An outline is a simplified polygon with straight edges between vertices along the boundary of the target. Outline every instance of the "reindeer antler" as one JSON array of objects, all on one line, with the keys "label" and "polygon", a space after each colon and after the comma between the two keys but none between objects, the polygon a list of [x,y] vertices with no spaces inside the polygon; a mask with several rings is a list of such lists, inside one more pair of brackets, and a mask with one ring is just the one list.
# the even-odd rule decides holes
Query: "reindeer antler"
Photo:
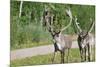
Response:
[{"label": "reindeer antler", "polygon": [[70,9],[71,8],[67,9],[66,8],[66,12],[67,16],[69,16],[72,20],[72,13]]},{"label": "reindeer antler", "polygon": [[90,32],[92,31],[94,26],[94,23],[91,17],[90,20],[92,23],[90,26],[89,30],[87,31]]},{"label": "reindeer antler", "polygon": [[54,34],[54,30],[52,26],[53,22],[54,15],[52,13],[51,15],[50,9],[45,7],[44,13],[43,16],[43,25],[46,26],[47,30],[52,34]]},{"label": "reindeer antler", "polygon": [[80,26],[79,25],[78,20],[77,22],[77,17],[75,15],[75,22],[76,26],[80,33],[81,31],[82,33],[82,30]]},{"label": "reindeer antler", "polygon": [[72,13],[70,9],[70,8],[67,10],[66,11],[67,16],[71,17],[70,18],[70,21],[68,25],[65,27],[61,29],[61,32],[68,28],[71,24],[72,22]]}]

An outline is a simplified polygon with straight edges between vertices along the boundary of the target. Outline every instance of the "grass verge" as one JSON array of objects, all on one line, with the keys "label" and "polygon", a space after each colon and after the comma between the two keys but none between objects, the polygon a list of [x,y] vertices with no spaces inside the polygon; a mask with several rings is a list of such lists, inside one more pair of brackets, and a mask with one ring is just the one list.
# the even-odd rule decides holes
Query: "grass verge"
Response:
[{"label": "grass verge", "polygon": [[[51,64],[52,64],[51,60],[53,55],[52,53],[50,54],[45,55],[41,55],[30,57],[28,59],[28,57],[24,59],[19,59],[11,61],[11,67],[25,66],[38,65]],[[71,49],[70,52],[69,59],[68,63],[76,63],[80,62],[80,57],[79,50],[75,48],[76,49]],[[58,51],[55,59],[54,62],[54,64],[59,64],[60,62],[60,54]],[[65,54],[65,63],[67,63],[67,57],[66,59],[67,54]],[[93,55],[93,60],[91,61],[95,61],[95,54],[93,54],[94,56]]]},{"label": "grass verge", "polygon": [[44,45],[48,45],[52,43],[50,42],[46,42],[48,41],[44,42],[40,42],[36,43],[38,42],[24,44],[16,45],[15,47],[11,47],[11,50],[22,49],[27,48],[36,47]]}]

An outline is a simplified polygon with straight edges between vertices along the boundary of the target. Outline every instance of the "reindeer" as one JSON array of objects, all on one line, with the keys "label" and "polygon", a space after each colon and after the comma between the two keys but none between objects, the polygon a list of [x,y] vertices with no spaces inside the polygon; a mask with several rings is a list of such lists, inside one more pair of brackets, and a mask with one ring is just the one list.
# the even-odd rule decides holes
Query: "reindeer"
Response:
[{"label": "reindeer", "polygon": [[[77,39],[80,52],[81,60],[82,62],[87,60],[87,55],[88,57],[88,61],[91,61],[92,57],[92,54],[91,56],[92,52],[91,52],[92,50],[93,43],[92,45],[91,40],[93,41],[91,37],[90,31],[91,32],[94,26],[94,22],[90,19],[92,23],[87,31],[81,29],[81,27],[80,27],[78,22],[77,21],[77,17],[75,15],[75,27],[77,27],[77,33],[78,31],[77,35],[78,33],[78,38]],[[88,52],[88,53],[87,54],[87,52]]]},{"label": "reindeer", "polygon": [[54,52],[52,60],[52,64],[54,62],[55,56],[57,51],[59,51],[61,55],[61,63],[64,63],[65,51],[66,50],[68,50],[67,60],[68,62],[69,49],[71,48],[72,44],[72,38],[71,40],[70,36],[62,34],[62,32],[70,26],[72,22],[72,14],[70,10],[71,9],[67,10],[66,11],[68,17],[69,15],[70,20],[69,24],[65,27],[61,29],[58,31],[56,31],[54,30],[52,24],[53,26],[53,21],[55,20],[55,16],[53,14],[52,15],[50,11],[46,10],[44,12],[43,17],[43,21],[44,19],[43,25],[46,26],[47,29],[50,33],[52,37],[54,46]]}]

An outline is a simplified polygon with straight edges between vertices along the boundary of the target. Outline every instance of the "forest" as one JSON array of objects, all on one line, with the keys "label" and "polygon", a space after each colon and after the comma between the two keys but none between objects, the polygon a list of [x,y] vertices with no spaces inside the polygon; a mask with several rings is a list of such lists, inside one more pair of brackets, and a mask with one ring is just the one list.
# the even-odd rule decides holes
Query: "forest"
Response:
[{"label": "forest", "polygon": [[[75,5],[71,4],[51,3],[35,2],[24,1],[22,7],[22,11],[20,19],[19,16],[20,8],[20,4],[21,2],[19,1],[11,1],[10,10],[10,36],[11,50],[25,48],[32,47],[36,46],[45,45],[52,43],[52,39],[50,34],[45,28],[45,26],[44,28],[42,24],[43,20],[42,22],[43,13],[45,9],[46,8],[47,8],[51,10],[52,10],[53,14],[55,14],[57,17],[55,23],[56,28],[62,28],[69,24],[69,19],[66,15],[65,10],[68,8],[70,8],[72,12],[73,17],[77,15],[78,21],[79,22],[82,29],[87,30],[88,30],[88,29],[91,23],[90,20],[90,18],[92,18],[94,22],[95,20],[95,6],[91,5],[81,5],[73,4]],[[74,27],[73,29],[73,24],[71,24],[71,26],[62,33],[70,35],[75,34]],[[95,33],[95,26],[92,32],[94,35]]]}]

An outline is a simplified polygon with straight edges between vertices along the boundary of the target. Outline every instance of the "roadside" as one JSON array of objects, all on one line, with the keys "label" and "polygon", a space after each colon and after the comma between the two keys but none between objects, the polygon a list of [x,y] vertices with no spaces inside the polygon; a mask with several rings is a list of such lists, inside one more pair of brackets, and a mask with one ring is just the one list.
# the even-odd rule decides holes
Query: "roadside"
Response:
[{"label": "roadside", "polygon": [[[30,48],[21,49],[12,51],[11,52],[10,56],[11,54],[11,60],[24,58],[29,57],[35,56],[38,55],[43,55],[48,54],[54,52],[54,48],[53,44],[48,45],[42,46]],[[74,40],[72,47],[73,48],[78,48],[77,42],[75,41]]]}]

